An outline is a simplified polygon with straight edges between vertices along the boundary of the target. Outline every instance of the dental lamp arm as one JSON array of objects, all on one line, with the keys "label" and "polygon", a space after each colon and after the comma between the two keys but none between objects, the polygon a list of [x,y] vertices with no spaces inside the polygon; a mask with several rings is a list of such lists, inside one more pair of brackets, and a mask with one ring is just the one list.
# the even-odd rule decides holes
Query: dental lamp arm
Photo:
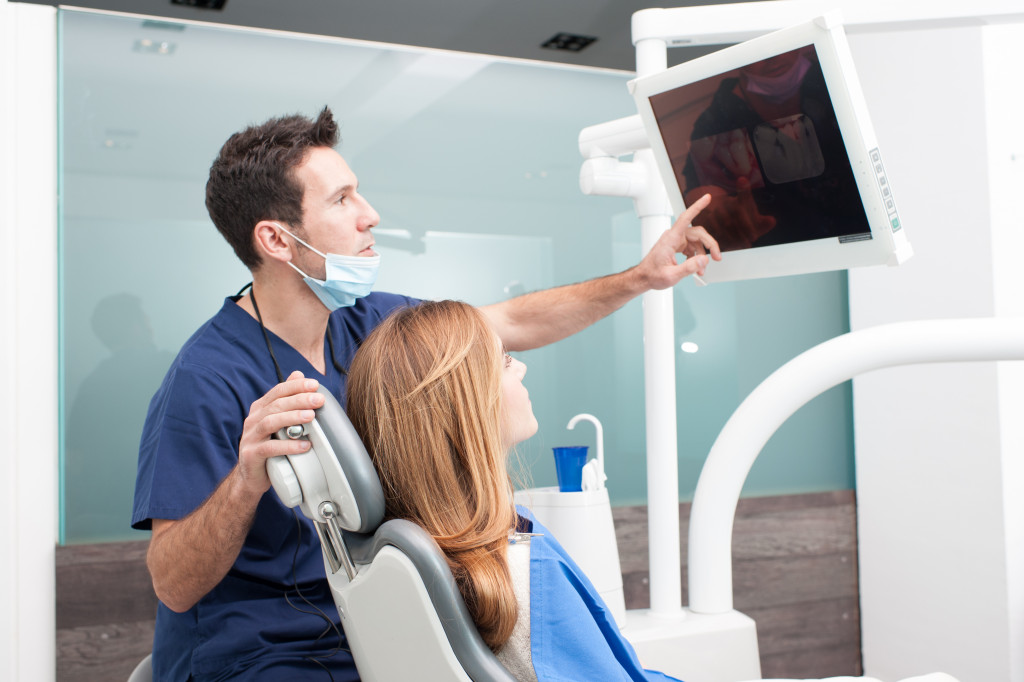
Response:
[{"label": "dental lamp arm", "polygon": [[[711,197],[704,197],[692,204],[677,220],[671,229],[665,231],[639,264],[622,272],[579,283],[531,293],[481,308],[509,350],[526,350],[550,344],[582,330],[618,309],[637,296],[649,290],[670,288],[689,275],[703,274],[709,252],[714,260],[721,260],[721,254],[716,241],[702,227],[689,225],[708,204]],[[688,257],[680,264],[677,259],[677,253]]]},{"label": "dental lamp arm", "polygon": [[323,405],[323,397],[314,392],[318,383],[295,372],[283,383],[277,385],[251,406],[239,444],[239,462],[210,496],[188,516],[177,520],[154,519],[152,536],[147,554],[147,563],[157,597],[169,608],[177,612],[187,611],[223,579],[237,558],[255,516],[257,505],[270,486],[265,460],[276,455],[297,454],[309,449],[308,441],[271,439],[272,435],[283,427],[311,422],[314,417],[313,409]]}]

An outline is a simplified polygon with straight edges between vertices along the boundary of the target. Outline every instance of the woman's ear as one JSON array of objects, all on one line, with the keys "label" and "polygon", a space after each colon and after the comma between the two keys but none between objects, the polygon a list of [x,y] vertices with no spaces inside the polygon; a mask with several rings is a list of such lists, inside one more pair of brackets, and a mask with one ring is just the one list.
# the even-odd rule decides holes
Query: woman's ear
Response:
[{"label": "woman's ear", "polygon": [[256,224],[253,233],[254,245],[261,258],[272,259],[284,263],[292,260],[291,245],[281,224],[275,221],[263,220]]}]

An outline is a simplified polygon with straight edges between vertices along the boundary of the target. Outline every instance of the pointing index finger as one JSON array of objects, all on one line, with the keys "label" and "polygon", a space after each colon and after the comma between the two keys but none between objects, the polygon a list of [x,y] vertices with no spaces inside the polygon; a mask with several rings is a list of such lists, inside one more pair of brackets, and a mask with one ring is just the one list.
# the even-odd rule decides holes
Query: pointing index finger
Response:
[{"label": "pointing index finger", "polygon": [[692,221],[702,210],[708,206],[711,200],[711,193],[706,193],[686,208],[679,221],[687,228]]}]

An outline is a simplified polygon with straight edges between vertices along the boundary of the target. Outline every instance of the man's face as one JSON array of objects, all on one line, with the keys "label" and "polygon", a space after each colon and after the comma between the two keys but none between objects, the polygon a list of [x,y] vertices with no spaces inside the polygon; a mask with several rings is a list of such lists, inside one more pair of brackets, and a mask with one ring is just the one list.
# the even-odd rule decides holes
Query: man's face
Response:
[{"label": "man's face", "polygon": [[[370,230],[378,224],[380,217],[370,204],[358,193],[358,180],[343,158],[332,148],[318,147],[312,149],[305,160],[295,170],[296,177],[304,189],[302,203],[304,240],[322,252],[353,256],[377,256],[373,250],[374,240]],[[325,264],[323,258],[297,244],[296,265],[312,276],[321,279],[325,276]]]}]

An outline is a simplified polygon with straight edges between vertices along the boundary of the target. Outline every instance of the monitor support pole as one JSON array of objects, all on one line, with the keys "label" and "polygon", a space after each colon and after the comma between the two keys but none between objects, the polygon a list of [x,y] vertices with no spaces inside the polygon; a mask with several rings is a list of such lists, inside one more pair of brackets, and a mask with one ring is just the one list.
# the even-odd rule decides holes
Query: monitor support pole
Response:
[{"label": "monitor support pole", "polygon": [[[647,472],[651,613],[670,618],[683,616],[680,577],[681,555],[678,482],[673,293],[671,289],[643,293],[643,320]],[[580,149],[585,159],[581,172],[581,188],[584,194],[631,197],[641,222],[642,252],[647,253],[663,232],[671,227],[673,216],[665,188],[660,178],[639,117],[633,116],[586,128],[580,133]],[[651,38],[636,43],[638,75],[645,75],[666,69],[667,45],[664,39]],[[617,158],[632,153],[632,162]]]}]

